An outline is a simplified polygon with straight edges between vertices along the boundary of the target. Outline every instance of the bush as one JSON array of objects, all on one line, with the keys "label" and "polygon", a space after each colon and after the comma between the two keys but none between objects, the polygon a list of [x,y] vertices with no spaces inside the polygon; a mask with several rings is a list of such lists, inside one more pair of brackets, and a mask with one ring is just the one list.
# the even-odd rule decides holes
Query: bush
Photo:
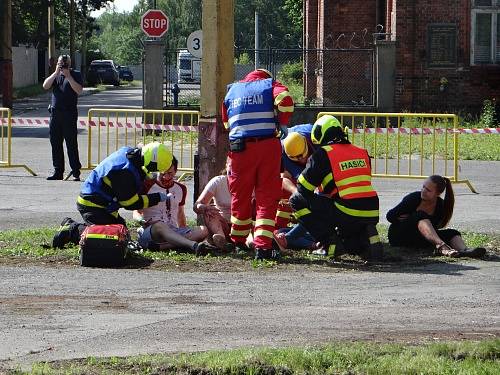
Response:
[{"label": "bush", "polygon": [[301,83],[303,82],[303,66],[302,62],[292,63],[284,64],[278,74],[278,79],[284,82],[288,82]]},{"label": "bush", "polygon": [[494,99],[492,100],[484,100],[483,104],[483,108],[480,117],[479,121],[481,126],[485,128],[492,127],[496,126],[495,125],[496,119],[495,120],[496,110],[495,106],[496,104]]}]

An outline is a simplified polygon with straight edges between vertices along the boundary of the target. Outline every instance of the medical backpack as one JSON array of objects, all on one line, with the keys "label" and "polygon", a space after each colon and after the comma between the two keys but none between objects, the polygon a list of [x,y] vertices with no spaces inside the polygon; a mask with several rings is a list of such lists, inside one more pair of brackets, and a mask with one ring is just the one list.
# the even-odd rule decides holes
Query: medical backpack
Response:
[{"label": "medical backpack", "polygon": [[129,236],[127,228],[123,225],[119,224],[111,224],[107,225],[91,225],[85,228],[80,239],[80,265],[87,267],[114,267],[124,265],[128,254],[128,246]]}]

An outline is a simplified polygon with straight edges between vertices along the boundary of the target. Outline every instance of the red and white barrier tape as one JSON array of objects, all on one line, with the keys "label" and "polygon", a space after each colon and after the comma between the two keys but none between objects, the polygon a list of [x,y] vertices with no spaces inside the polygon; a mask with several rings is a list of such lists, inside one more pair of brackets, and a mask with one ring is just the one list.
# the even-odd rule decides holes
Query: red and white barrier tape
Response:
[{"label": "red and white barrier tape", "polygon": [[[163,124],[145,124],[141,122],[125,122],[124,118],[123,121],[100,121],[101,127],[106,127],[106,123],[110,127],[126,128],[133,129],[167,130],[182,131],[189,132],[198,130],[198,126]],[[34,125],[49,126],[49,118],[20,118],[11,118],[11,122],[13,126],[32,126]],[[83,127],[87,127],[88,122],[87,118],[81,118],[77,119],[77,125]],[[90,120],[90,126],[96,127],[98,122]],[[1,118],[0,123],[7,124],[7,118]]]},{"label": "red and white barrier tape", "polygon": [[[100,121],[101,127],[106,127],[106,123],[110,127],[126,128],[133,129],[168,130],[183,131],[187,132],[194,131],[198,131],[198,127],[189,125],[155,124],[145,124],[141,122],[126,122],[124,119],[116,121]],[[13,117],[11,120],[12,125],[49,125],[49,118],[31,118]],[[500,128],[459,128],[455,131],[461,134],[500,134]],[[378,133],[383,134],[388,133],[397,133],[398,128],[367,128],[363,129],[357,128],[353,132],[370,134]],[[424,135],[433,133],[433,128],[412,128],[400,127],[399,133],[404,134],[420,134],[423,132]],[[78,126],[87,127],[88,122],[87,118],[82,117],[77,120]],[[446,130],[442,128],[436,128],[435,131],[438,134],[443,134]],[[7,124],[7,118],[1,118],[0,123]],[[94,127],[97,125],[96,121],[91,120],[90,125]],[[454,129],[447,129],[449,133],[453,133]],[[352,132],[350,128],[348,132]]]}]

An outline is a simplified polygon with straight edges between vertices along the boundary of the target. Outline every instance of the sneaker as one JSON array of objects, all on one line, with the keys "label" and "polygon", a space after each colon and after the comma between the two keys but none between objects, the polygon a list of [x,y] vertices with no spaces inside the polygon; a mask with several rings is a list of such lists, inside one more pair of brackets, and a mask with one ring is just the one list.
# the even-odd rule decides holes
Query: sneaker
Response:
[{"label": "sneaker", "polygon": [[249,247],[244,243],[234,243],[233,245],[235,249],[236,250],[234,250],[237,255],[245,255],[249,253],[250,251]]},{"label": "sneaker", "polygon": [[81,181],[80,176],[80,171],[72,171],[68,177],[73,177],[72,180],[75,181]]},{"label": "sneaker", "polygon": [[199,242],[198,244],[197,242],[194,248],[195,255],[199,256],[203,256],[208,254],[212,252],[214,252],[218,250],[217,248],[207,243],[203,242]]},{"label": "sneaker", "polygon": [[278,231],[276,231],[278,230],[274,231],[273,236],[274,241],[278,247],[281,252],[285,251],[287,248],[287,243],[286,234]]},{"label": "sneaker", "polygon": [[52,247],[55,248],[64,248],[64,247],[67,243],[71,242],[71,224],[75,223],[75,221],[68,217],[67,217],[65,218],[64,218],[58,230],[54,236],[52,242]]},{"label": "sneaker", "polygon": [[486,253],[486,249],[481,247],[477,247],[477,248],[470,249],[468,248],[462,251],[459,251],[459,256],[462,257],[479,258],[483,257]]},{"label": "sneaker", "polygon": [[279,251],[274,249],[264,249],[256,248],[255,251],[255,260],[278,260],[281,256],[281,255]]},{"label": "sneaker", "polygon": [[314,255],[324,257],[328,256],[328,252],[322,247],[321,248],[314,250],[313,250],[311,254]]}]

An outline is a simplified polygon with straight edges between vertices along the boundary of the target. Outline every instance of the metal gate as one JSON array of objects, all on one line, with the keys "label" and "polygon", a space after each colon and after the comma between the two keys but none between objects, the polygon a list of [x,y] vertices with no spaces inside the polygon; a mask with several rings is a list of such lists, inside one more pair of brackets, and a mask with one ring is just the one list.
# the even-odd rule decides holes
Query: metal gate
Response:
[{"label": "metal gate", "polygon": [[[360,106],[367,108],[374,107],[376,103],[375,52],[374,48],[326,49],[278,49],[271,48],[262,50],[246,49],[235,49],[235,80],[240,80],[257,66],[268,69],[278,79],[288,86],[296,104],[319,107],[345,107],[350,108]],[[192,58],[189,64],[181,59],[186,50],[167,50],[165,57],[164,94],[164,108],[196,108],[200,101],[200,77],[197,70],[197,66],[201,68],[201,60]]]}]

